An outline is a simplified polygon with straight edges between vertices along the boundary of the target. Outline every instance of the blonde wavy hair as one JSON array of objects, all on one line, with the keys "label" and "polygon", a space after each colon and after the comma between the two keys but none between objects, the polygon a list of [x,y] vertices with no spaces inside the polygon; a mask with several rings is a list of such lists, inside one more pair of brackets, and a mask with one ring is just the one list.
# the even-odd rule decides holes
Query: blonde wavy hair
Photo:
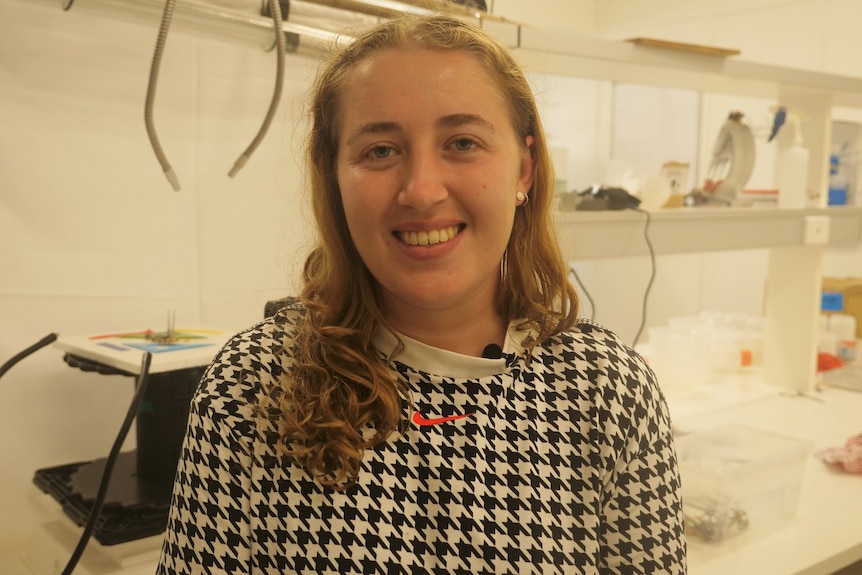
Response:
[{"label": "blonde wavy hair", "polygon": [[577,299],[558,247],[550,212],[554,180],[546,140],[530,85],[509,51],[477,26],[455,16],[408,16],[388,20],[357,38],[322,65],[312,89],[311,106],[312,126],[306,142],[307,164],[313,211],[319,231],[318,241],[306,259],[300,298],[306,309],[303,321],[288,349],[295,362],[285,378],[278,410],[281,448],[324,485],[343,490],[356,483],[363,452],[382,443],[402,426],[403,402],[410,392],[371,343],[378,326],[385,324],[376,283],[360,257],[348,229],[336,176],[339,133],[339,111],[345,104],[343,89],[355,65],[380,51],[407,47],[466,51],[476,57],[488,71],[505,98],[520,143],[529,135],[534,136],[535,177],[528,204],[516,210],[512,233],[501,264],[501,287],[497,304],[502,314],[537,335],[525,344],[528,350],[547,338],[571,327],[577,315]]}]

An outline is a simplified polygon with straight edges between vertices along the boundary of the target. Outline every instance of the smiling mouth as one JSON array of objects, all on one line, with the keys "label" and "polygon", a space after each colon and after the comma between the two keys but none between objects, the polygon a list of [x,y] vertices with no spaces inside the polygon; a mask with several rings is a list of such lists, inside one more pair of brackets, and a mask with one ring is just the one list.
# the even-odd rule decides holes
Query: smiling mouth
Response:
[{"label": "smiling mouth", "polygon": [[451,226],[429,231],[417,231],[395,232],[394,235],[399,238],[402,242],[410,246],[429,246],[447,242],[456,236],[466,226]]}]

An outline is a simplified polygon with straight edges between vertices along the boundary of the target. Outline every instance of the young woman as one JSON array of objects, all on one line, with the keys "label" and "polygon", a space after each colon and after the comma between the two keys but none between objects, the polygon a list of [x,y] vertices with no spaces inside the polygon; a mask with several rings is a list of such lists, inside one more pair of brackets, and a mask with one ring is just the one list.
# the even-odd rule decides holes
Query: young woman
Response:
[{"label": "young woman", "polygon": [[181,457],[159,573],[685,573],[685,550],[677,468],[667,408],[653,375],[642,359],[608,330],[577,318],[577,299],[556,243],[550,212],[553,178],[545,137],[529,84],[509,53],[478,28],[455,18],[437,17],[392,19],[360,37],[322,66],[312,94],[312,124],[307,149],[312,199],[320,239],[306,260],[301,298],[235,338],[217,355],[194,398],[184,450]]}]

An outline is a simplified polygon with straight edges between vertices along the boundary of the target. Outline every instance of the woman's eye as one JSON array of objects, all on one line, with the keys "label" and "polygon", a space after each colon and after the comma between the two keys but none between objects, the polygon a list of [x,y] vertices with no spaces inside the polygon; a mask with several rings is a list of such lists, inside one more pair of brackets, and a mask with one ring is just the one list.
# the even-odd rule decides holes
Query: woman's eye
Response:
[{"label": "woman's eye", "polygon": [[372,147],[367,154],[369,158],[376,159],[385,159],[389,157],[392,153],[392,148],[388,146],[382,145]]},{"label": "woman's eye", "polygon": [[476,146],[476,142],[470,138],[464,137],[454,140],[451,145],[454,149],[458,151],[468,151],[472,149]]}]

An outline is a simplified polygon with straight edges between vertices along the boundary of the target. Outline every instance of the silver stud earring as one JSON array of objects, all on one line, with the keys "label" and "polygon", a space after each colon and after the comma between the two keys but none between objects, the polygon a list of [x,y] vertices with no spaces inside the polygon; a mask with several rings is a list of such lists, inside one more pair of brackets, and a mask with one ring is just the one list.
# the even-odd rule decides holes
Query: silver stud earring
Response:
[{"label": "silver stud earring", "polygon": [[519,207],[527,204],[529,200],[529,196],[521,191],[517,191],[519,192],[516,192],[516,199],[518,203]]}]

